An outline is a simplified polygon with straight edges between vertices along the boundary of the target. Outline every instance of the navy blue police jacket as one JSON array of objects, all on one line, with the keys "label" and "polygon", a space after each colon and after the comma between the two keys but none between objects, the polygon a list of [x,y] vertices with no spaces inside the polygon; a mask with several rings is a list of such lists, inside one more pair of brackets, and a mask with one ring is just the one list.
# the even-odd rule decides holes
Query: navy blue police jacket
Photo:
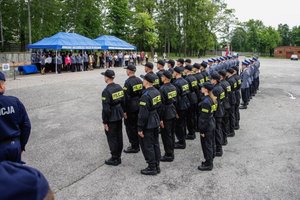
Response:
[{"label": "navy blue police jacket", "polygon": [[31,124],[25,108],[24,106],[18,98],[11,96],[6,96],[2,94],[0,94],[0,142],[1,142],[16,138],[19,138],[21,145],[21,150],[24,151],[30,135],[31,129]]}]

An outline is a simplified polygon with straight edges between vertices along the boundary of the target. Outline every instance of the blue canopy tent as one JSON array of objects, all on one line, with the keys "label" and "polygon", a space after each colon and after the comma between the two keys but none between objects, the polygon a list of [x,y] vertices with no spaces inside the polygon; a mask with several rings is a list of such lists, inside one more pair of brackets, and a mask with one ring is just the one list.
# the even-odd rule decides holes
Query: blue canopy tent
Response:
[{"label": "blue canopy tent", "polygon": [[[60,32],[50,37],[46,38],[45,38],[35,43],[31,44],[28,45],[27,48],[32,49],[51,49],[56,50],[56,58],[57,56],[57,50],[64,49],[76,49],[80,50],[89,49],[101,49],[98,43],[93,40],[83,36],[75,33],[70,33]],[[57,64],[56,66],[56,74],[57,72]]]},{"label": "blue canopy tent", "polygon": [[100,45],[100,49],[105,50],[134,50],[138,49],[134,46],[130,44],[125,41],[118,38],[114,36],[104,35],[103,35],[93,40],[95,41]]}]

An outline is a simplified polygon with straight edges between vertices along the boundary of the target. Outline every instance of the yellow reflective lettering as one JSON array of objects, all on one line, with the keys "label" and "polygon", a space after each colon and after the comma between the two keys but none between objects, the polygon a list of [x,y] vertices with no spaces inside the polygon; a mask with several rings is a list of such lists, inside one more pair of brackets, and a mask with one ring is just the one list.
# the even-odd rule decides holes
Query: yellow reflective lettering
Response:
[{"label": "yellow reflective lettering", "polygon": [[220,94],[220,98],[221,100],[225,98],[225,92],[223,92]]},{"label": "yellow reflective lettering", "polygon": [[173,98],[177,96],[177,91],[171,91],[173,92],[169,92],[168,95],[168,99],[169,99]]},{"label": "yellow reflective lettering", "polygon": [[146,106],[146,102],[142,102],[142,101],[138,104],[141,106]]},{"label": "yellow reflective lettering", "polygon": [[155,97],[152,99],[153,106],[154,105],[155,105],[160,102],[161,102],[161,96],[159,95]]},{"label": "yellow reflective lettering", "polygon": [[136,84],[138,85],[134,85],[133,88],[133,92],[137,91],[142,90],[143,86],[142,84]]},{"label": "yellow reflective lettering", "polygon": [[186,91],[189,90],[189,85],[187,84],[182,86],[182,91]]},{"label": "yellow reflective lettering", "polygon": [[124,97],[124,93],[123,90],[121,91],[119,91],[112,94],[112,99],[114,100]]}]

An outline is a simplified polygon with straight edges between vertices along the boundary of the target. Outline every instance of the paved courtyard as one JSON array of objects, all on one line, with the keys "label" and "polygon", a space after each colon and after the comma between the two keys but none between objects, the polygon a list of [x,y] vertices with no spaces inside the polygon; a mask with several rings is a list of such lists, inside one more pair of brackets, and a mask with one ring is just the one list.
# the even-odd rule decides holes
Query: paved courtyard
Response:
[{"label": "paved courtyard", "polygon": [[[284,199],[300,199],[300,67],[300,62],[274,59],[261,59],[261,82],[260,91],[251,102],[248,110],[241,110],[241,127],[234,138],[229,138],[229,144],[224,147],[224,156],[214,160],[214,170],[210,172],[201,172],[197,168],[203,158],[198,133],[196,141],[187,141],[187,149],[175,151],[175,161],[171,163],[161,163],[161,174],[151,177],[141,175],[139,170],[146,166],[142,153],[122,155],[122,164],[117,167],[106,166],[103,161],[110,156],[101,118],[101,93],[105,86],[104,80],[100,73],[103,69],[86,72],[59,74],[18,76],[16,80],[7,82],[7,95],[13,95],[19,97],[25,105],[29,114],[32,124],[32,132],[23,160],[28,164],[41,170],[45,175],[55,193],[56,199],[63,200],[78,200],[119,199],[123,200],[140,199],[146,200],[159,199]],[[116,82],[123,85],[126,76],[125,69],[115,68],[116,76]],[[128,139],[124,130],[124,147],[128,146]],[[139,66],[137,75],[143,74],[143,67]]]}]

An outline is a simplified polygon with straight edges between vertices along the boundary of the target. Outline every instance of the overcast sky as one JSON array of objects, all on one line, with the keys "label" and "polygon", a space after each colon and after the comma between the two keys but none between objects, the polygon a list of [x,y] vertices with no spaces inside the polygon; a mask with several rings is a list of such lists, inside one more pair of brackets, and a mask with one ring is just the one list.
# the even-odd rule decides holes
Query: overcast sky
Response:
[{"label": "overcast sky", "polygon": [[300,0],[225,0],[229,8],[235,9],[235,14],[238,19],[242,22],[246,21],[250,19],[257,19],[262,21],[267,26],[272,26],[277,28],[277,25],[281,23],[287,24],[291,27],[296,26],[300,26]]}]

